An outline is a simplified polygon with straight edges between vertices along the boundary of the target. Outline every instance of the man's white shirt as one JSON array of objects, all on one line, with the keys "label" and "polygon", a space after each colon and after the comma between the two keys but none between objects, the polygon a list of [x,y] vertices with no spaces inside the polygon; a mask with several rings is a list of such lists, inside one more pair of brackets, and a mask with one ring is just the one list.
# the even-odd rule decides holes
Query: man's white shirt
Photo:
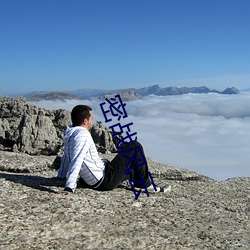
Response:
[{"label": "man's white shirt", "polygon": [[61,162],[60,168],[58,174],[58,178],[62,178],[67,177],[67,179],[65,187],[70,188],[75,191],[79,174],[84,181],[89,185],[93,186],[94,185],[103,178],[105,169],[105,163],[99,156],[95,145],[91,135],[89,131],[85,128],[80,126],[72,127],[68,126],[64,134],[64,153]]}]

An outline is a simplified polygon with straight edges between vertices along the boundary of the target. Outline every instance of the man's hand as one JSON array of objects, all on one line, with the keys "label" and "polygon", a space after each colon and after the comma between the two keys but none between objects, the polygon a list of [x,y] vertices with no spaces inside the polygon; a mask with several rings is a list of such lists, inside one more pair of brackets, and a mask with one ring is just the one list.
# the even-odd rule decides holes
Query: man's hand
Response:
[{"label": "man's hand", "polygon": [[68,187],[65,187],[63,191],[62,191],[58,193],[62,195],[66,195],[73,194],[74,193],[72,189]]},{"label": "man's hand", "polygon": [[72,189],[68,187],[65,187],[63,191],[66,192],[74,193]]}]

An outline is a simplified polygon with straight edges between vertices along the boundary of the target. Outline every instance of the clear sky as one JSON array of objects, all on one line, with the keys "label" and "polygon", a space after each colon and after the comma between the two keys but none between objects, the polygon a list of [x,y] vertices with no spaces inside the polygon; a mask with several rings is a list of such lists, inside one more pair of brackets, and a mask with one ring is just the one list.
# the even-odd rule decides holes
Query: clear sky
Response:
[{"label": "clear sky", "polygon": [[240,89],[250,88],[250,0],[244,0],[39,0],[0,0],[0,94],[6,94],[16,92],[52,90],[74,90],[80,88],[110,88],[140,87],[158,84],[162,87],[171,86],[197,86],[206,85],[211,88],[222,89],[228,86],[234,86]]}]

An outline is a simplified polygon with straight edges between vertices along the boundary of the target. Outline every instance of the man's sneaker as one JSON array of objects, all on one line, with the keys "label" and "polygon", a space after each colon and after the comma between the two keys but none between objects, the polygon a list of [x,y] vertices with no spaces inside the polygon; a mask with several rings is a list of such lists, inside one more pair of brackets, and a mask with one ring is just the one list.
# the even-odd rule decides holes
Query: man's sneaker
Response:
[{"label": "man's sneaker", "polygon": [[[147,187],[148,192],[151,193],[163,192],[164,193],[171,192],[171,185],[169,184],[164,185],[163,187],[155,186],[155,188],[154,187],[152,183],[149,187]],[[137,191],[139,191],[141,188],[142,192],[146,192],[146,190],[144,188],[135,187],[133,188]],[[156,188],[156,191],[155,189]]]},{"label": "man's sneaker", "polygon": [[[157,186],[154,187],[156,188],[154,188],[153,184],[151,184],[148,188],[147,186],[147,191],[150,193],[154,193],[162,191],[161,190],[161,188]],[[146,192],[145,188],[141,187],[142,188],[138,187],[135,187],[134,185],[134,189],[137,191],[141,190],[142,192]],[[156,189],[156,190],[154,189],[157,188]]]},{"label": "man's sneaker", "polygon": [[165,192],[163,193],[170,192],[171,192],[171,185],[169,184],[164,185],[166,186],[161,187],[161,191],[159,192]]},{"label": "man's sneaker", "polygon": [[[154,187],[156,188],[154,188],[153,184],[152,184],[148,187],[147,188],[148,192],[160,192],[161,190],[161,188],[157,186]],[[157,188],[156,189],[156,190],[154,189]]]}]

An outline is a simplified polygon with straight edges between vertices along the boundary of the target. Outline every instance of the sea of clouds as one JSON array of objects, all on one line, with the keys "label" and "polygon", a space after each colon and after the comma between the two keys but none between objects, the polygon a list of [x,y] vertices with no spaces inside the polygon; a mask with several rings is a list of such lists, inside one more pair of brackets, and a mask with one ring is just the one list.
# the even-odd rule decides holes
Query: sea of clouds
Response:
[{"label": "sea of clouds", "polygon": [[[250,92],[243,92],[239,95],[203,94],[191,94],[175,96],[148,96],[141,99],[126,102],[125,110],[126,110],[128,117],[119,121],[123,126],[133,121],[133,125],[130,126],[131,132],[137,132],[137,139],[143,144],[146,155],[155,159],[159,162],[186,168],[193,170],[217,180],[224,180],[228,178],[235,177],[250,176],[250,96]],[[40,107],[50,109],[55,109],[64,108],[70,111],[76,104],[86,104],[93,108],[95,121],[106,123],[99,104],[104,102],[93,98],[93,100],[47,101],[31,102]],[[105,124],[109,127],[119,122],[113,118],[111,122]],[[108,104],[105,104],[104,108],[108,109]]]}]

